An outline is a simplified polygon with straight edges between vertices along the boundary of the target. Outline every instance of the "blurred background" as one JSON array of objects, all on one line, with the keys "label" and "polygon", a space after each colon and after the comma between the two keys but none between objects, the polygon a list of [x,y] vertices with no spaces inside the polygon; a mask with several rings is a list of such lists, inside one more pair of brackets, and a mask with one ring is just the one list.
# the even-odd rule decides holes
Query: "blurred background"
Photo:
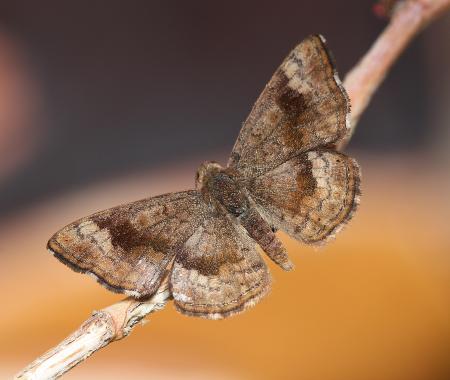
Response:
[{"label": "blurred background", "polygon": [[[266,82],[293,46],[311,33],[323,33],[334,55],[342,78],[358,60],[386,25],[371,12],[374,0],[256,1],[68,1],[44,0],[37,2],[17,0],[0,2],[0,285],[3,290],[0,318],[0,378],[8,378],[66,336],[94,311],[121,299],[121,295],[111,294],[87,277],[74,273],[49,255],[44,248],[49,237],[65,224],[95,211],[156,194],[191,188],[197,166],[206,159],[225,163],[241,125]],[[370,379],[450,379],[450,241],[448,216],[450,212],[450,70],[450,15],[446,15],[425,30],[401,57],[365,112],[347,152],[361,163],[364,175],[362,204],[354,219],[335,241],[318,251],[282,236],[297,270],[287,274],[269,264],[274,278],[273,292],[257,306],[242,315],[222,321],[209,321],[181,316],[169,305],[123,341],[111,345],[68,374],[67,379],[113,378],[200,379],[295,379],[311,380]]]}]

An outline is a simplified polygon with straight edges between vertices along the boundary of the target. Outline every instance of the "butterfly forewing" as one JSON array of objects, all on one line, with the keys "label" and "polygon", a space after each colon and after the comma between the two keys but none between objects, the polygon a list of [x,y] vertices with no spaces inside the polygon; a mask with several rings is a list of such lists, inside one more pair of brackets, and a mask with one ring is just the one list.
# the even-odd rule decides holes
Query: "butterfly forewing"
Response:
[{"label": "butterfly forewing", "polygon": [[116,292],[123,292],[138,296],[145,296],[153,293],[160,283],[177,250],[202,222],[206,206],[197,190],[167,194],[120,206],[88,216],[70,224],[55,234],[48,243],[48,247],[56,257],[77,271],[93,274],[101,284]]},{"label": "butterfly forewing", "polygon": [[241,172],[243,177],[253,177],[276,167],[296,155],[318,147],[334,143],[345,135],[348,127],[349,100],[338,78],[328,51],[321,36],[311,36],[298,45],[288,56],[275,73],[255,104],[240,133],[231,154],[229,165]]}]

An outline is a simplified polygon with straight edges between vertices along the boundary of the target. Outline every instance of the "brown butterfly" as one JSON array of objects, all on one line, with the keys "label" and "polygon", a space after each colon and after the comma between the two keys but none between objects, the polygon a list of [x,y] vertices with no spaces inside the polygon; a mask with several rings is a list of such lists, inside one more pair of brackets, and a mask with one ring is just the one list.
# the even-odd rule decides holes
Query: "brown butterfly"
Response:
[{"label": "brown butterfly", "polygon": [[205,162],[197,171],[196,190],[165,194],[102,211],[69,224],[53,236],[48,243],[49,250],[60,260],[76,271],[94,275],[101,284],[113,291],[140,297],[152,295],[167,274],[176,308],[184,314],[216,319],[237,313],[254,304],[267,293],[270,287],[270,274],[257,249],[257,244],[277,264],[285,270],[293,269],[288,254],[274,232],[279,228],[294,238],[308,244],[319,244],[331,237],[350,219],[359,201],[360,170],[354,160],[335,150],[335,143],[345,136],[349,126],[349,100],[336,72],[322,36],[311,36],[298,45],[289,55],[275,73],[255,104],[239,135],[226,168],[214,162]]}]

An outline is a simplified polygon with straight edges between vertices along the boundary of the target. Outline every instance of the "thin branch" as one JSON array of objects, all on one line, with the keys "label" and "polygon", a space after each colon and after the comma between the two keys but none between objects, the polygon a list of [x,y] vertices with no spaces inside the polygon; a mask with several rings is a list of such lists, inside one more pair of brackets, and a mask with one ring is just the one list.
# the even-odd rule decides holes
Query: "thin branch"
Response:
[{"label": "thin branch", "polygon": [[[378,4],[377,13],[390,14],[392,20],[368,52],[354,68],[346,76],[344,83],[352,103],[352,128],[346,140],[339,145],[338,149],[343,149],[351,138],[360,117],[370,101],[371,97],[382,82],[393,64],[415,35],[433,20],[450,8],[450,0],[405,0],[401,1],[383,0]],[[170,297],[167,280],[166,278],[156,293],[146,301],[127,298],[102,310],[96,312],[71,335],[58,345],[45,353],[16,375],[15,379],[53,379],[59,377],[98,350],[117,340],[124,338],[132,331],[133,327],[149,314],[163,308]]]},{"label": "thin branch", "polygon": [[149,314],[162,309],[170,298],[167,277],[153,296],[147,300],[139,300],[129,297],[99,311],[95,311],[91,317],[80,326],[77,330],[58,345],[45,353],[16,375],[14,379],[56,379],[100,349],[117,340],[124,338],[131,332],[135,325]]},{"label": "thin branch", "polygon": [[347,136],[338,146],[338,150],[343,150],[350,140],[355,130],[360,117],[368,105],[374,93],[383,81],[392,66],[414,37],[431,22],[450,9],[450,0],[408,0],[400,1],[384,0],[377,8],[377,13],[381,13],[385,4],[384,14],[390,14],[391,21],[369,50],[352,70],[345,76],[344,85],[349,95],[352,107],[350,132]]}]

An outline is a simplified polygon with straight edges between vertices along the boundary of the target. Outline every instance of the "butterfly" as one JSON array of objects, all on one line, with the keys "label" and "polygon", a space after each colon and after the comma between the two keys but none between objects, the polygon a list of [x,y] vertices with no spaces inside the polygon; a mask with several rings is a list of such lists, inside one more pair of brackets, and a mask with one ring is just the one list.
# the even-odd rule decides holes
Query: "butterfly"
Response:
[{"label": "butterfly", "polygon": [[305,244],[322,244],[332,237],[351,217],[359,202],[360,190],[360,170],[356,161],[336,151],[335,144],[345,136],[349,128],[349,99],[339,79],[323,36],[313,35],[301,42],[287,57],[276,71],[253,107],[239,134],[226,168],[214,162],[204,162],[196,172],[196,189],[157,196],[105,210],[71,223],[56,233],[48,242],[48,248],[54,256],[77,272],[89,273],[110,290],[139,298],[152,296],[166,276],[176,309],[184,314],[214,319],[224,318],[243,311],[266,295],[270,288],[270,273],[258,250],[257,245],[282,269],[289,271],[294,267],[275,231],[280,230]]}]

